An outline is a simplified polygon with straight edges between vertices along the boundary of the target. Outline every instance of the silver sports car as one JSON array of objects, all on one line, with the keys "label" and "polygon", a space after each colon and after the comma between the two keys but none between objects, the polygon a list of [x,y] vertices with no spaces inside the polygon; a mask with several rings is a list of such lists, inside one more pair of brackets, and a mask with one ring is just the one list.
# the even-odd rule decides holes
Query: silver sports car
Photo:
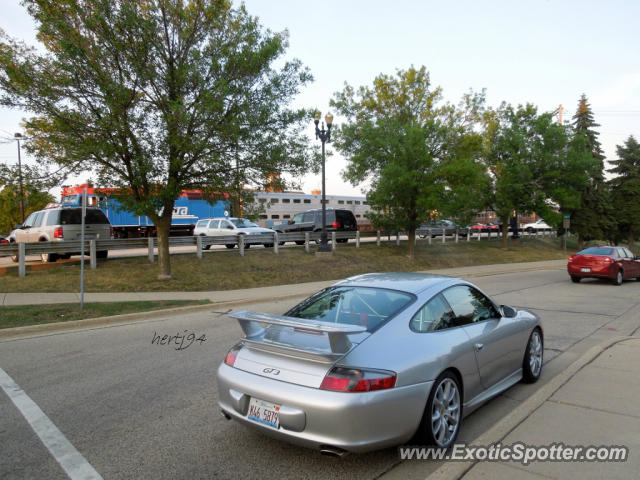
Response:
[{"label": "silver sports car", "polygon": [[535,382],[541,374],[543,358],[543,330],[539,318],[531,312],[498,305],[474,285],[461,279],[437,275],[406,273],[376,273],[351,277],[313,295],[281,316],[242,311],[229,315],[239,321],[245,336],[229,352],[218,370],[219,404],[223,415],[277,438],[339,456],[347,452],[361,452],[414,441],[447,448],[455,441],[463,417],[492,397],[520,381]]}]

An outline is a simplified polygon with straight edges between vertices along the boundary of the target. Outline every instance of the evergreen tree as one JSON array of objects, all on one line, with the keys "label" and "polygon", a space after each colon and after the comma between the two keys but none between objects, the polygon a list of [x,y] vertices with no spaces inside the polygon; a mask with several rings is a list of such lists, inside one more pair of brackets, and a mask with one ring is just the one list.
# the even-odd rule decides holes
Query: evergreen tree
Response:
[{"label": "evergreen tree", "polygon": [[623,146],[617,146],[618,160],[610,161],[615,166],[608,171],[618,175],[610,181],[612,188],[612,199],[616,217],[621,228],[628,233],[629,248],[633,251],[634,247],[635,234],[640,228],[640,194],[640,145],[634,137],[630,136]]},{"label": "evergreen tree", "polygon": [[570,230],[578,235],[578,245],[581,250],[585,240],[604,239],[609,231],[613,230],[610,199],[604,178],[604,154],[599,141],[596,129],[600,125],[595,122],[593,113],[584,93],[578,103],[578,107],[573,119],[572,127],[574,131],[570,149],[574,155],[582,155],[586,153],[593,157],[587,172],[589,179],[581,193],[581,206],[572,212]]}]

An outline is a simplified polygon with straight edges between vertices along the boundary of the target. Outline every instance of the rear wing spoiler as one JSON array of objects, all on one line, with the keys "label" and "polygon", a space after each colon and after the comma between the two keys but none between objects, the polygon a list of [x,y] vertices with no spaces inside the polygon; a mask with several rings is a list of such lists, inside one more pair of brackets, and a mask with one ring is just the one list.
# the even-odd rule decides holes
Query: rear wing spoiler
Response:
[{"label": "rear wing spoiler", "polygon": [[[261,313],[250,311],[239,311],[228,315],[232,318],[237,319],[245,335],[242,343],[261,349],[279,353],[288,352],[296,356],[302,356],[315,359],[321,357],[328,361],[333,361],[348,352],[353,346],[348,336],[350,334],[364,333],[368,330],[363,326],[340,323],[334,323]],[[328,336],[330,351],[306,348],[297,348],[291,345],[278,343],[265,339],[266,330],[260,324],[266,324],[290,327],[311,333],[324,334]]]}]

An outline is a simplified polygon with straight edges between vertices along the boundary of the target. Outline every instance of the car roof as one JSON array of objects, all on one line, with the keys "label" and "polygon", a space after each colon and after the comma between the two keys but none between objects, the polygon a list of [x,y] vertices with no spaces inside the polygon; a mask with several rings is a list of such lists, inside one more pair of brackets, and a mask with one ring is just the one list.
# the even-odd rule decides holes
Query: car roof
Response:
[{"label": "car roof", "polygon": [[443,275],[424,273],[402,272],[383,272],[379,273],[371,273],[354,276],[337,283],[336,286],[356,286],[382,288],[404,291],[409,293],[416,294],[438,285],[444,286],[455,283],[462,282],[467,283],[460,279],[453,277]]}]

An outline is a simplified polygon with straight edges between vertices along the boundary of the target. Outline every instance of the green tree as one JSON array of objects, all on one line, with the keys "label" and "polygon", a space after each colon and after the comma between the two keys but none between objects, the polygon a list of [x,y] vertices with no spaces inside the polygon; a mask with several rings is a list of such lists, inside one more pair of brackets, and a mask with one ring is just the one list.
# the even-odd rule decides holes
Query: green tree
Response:
[{"label": "green tree", "polygon": [[579,249],[583,248],[584,241],[607,238],[607,232],[615,228],[608,189],[604,177],[604,154],[601,147],[596,129],[600,125],[595,122],[593,113],[584,93],[579,100],[576,112],[573,117],[573,138],[570,144],[570,150],[574,156],[591,155],[587,172],[588,178],[581,193],[581,204],[571,212],[571,225],[570,230],[578,235],[578,243]]},{"label": "green tree", "polygon": [[[12,184],[3,186],[0,190],[0,232],[7,233],[18,225],[22,223],[19,185]],[[25,218],[32,212],[43,209],[49,203],[54,201],[53,196],[46,191],[42,191],[32,184],[28,183],[23,185],[24,205]]]},{"label": "green tree", "polygon": [[120,187],[118,198],[128,210],[149,216],[158,228],[159,278],[171,278],[168,238],[174,202],[183,189],[203,189],[210,197],[242,184],[258,183],[273,171],[300,175],[312,165],[314,158],[301,129],[307,126],[308,112],[287,108],[299,88],[311,81],[311,76],[298,60],[279,62],[288,45],[288,34],[266,31],[243,7],[235,8],[226,0],[138,0],[134,2],[107,0],[23,0],[38,26],[38,37],[48,51],[45,55],[3,35],[0,41],[0,103],[36,114],[24,122],[31,140],[26,146],[38,159],[62,165],[74,172],[90,171],[98,186]]},{"label": "green tree", "polygon": [[610,182],[612,189],[612,200],[616,217],[621,228],[628,233],[629,249],[634,250],[635,235],[640,229],[640,195],[640,143],[631,135],[622,146],[617,146],[616,151],[619,158],[609,162],[615,166],[608,171],[616,175]]},{"label": "green tree", "polygon": [[[24,214],[25,218],[31,213],[43,208],[49,203],[54,202],[54,197],[46,192],[60,182],[57,172],[52,172],[33,165],[22,165],[20,171],[17,165],[0,165],[0,232],[7,232],[23,222],[21,203],[24,207]],[[21,195],[20,182],[22,182],[22,198]]]},{"label": "green tree", "polygon": [[[345,156],[349,162],[343,177],[354,185],[369,181],[371,186],[367,194],[367,200],[373,210],[369,217],[374,225],[384,229],[409,232],[409,257],[413,257],[416,228],[436,210],[445,215],[457,209],[465,215],[482,208],[478,203],[482,196],[484,173],[483,167],[477,160],[481,139],[473,128],[483,107],[484,96],[470,93],[464,96],[459,108],[442,102],[442,90],[432,86],[425,66],[418,69],[412,67],[407,70],[398,70],[395,76],[381,74],[374,79],[372,87],[361,86],[357,91],[349,85],[335,95],[330,104],[348,120],[338,128],[335,135],[335,145]],[[464,195],[454,195],[461,182],[467,190]]]},{"label": "green tree", "polygon": [[557,227],[561,217],[555,210],[577,205],[579,201],[579,191],[585,179],[584,172],[584,158],[569,155],[567,150],[568,136],[564,127],[555,123],[551,114],[538,114],[536,107],[530,104],[514,108],[510,105],[503,103],[498,109],[487,112],[485,119],[485,160],[492,176],[493,185],[492,194],[492,207],[502,222],[502,246],[506,247],[509,220],[514,212],[525,213],[535,212]]}]

